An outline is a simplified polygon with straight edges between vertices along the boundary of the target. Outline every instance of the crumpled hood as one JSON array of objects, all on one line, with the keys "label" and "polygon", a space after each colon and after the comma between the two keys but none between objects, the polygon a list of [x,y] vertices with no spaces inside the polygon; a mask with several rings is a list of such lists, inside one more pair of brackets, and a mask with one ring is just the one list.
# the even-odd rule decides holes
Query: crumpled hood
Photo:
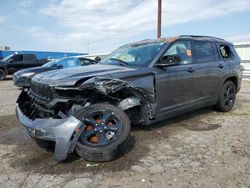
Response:
[{"label": "crumpled hood", "polygon": [[152,74],[152,69],[150,68],[141,69],[115,65],[114,65],[95,64],[97,65],[91,65],[82,67],[63,69],[52,71],[45,72],[37,75],[32,79],[33,81],[45,84],[47,84],[51,86],[74,86],[77,82],[82,80],[83,83],[85,81],[96,76],[106,78],[117,79],[121,79],[121,78],[125,79],[133,76],[140,77],[140,75],[151,74]]}]

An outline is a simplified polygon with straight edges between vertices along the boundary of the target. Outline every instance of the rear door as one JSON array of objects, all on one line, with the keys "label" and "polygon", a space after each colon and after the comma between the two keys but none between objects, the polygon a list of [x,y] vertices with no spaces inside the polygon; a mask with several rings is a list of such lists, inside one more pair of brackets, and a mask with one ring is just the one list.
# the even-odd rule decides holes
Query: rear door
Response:
[{"label": "rear door", "polygon": [[201,40],[193,40],[192,44],[193,56],[194,64],[193,65],[196,70],[196,79],[200,81],[198,81],[199,94],[200,102],[209,102],[214,103],[217,99],[218,92],[220,91],[221,82],[222,82],[224,76],[225,62],[220,60],[217,47],[216,46],[214,42]]}]

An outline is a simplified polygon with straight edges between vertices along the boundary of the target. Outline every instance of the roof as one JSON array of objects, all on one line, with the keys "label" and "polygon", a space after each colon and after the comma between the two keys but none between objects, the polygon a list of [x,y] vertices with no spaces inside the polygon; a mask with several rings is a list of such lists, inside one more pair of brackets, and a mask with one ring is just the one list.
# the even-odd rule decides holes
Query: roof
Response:
[{"label": "roof", "polygon": [[190,39],[188,40],[193,39],[202,40],[211,41],[224,42],[231,43],[229,42],[228,42],[221,38],[209,36],[190,35],[179,35],[181,36],[176,36],[163,38],[155,39],[147,39],[137,42],[129,44],[130,45],[135,45],[144,44],[149,43],[147,44],[161,42],[165,43],[169,43],[175,41],[179,39]]},{"label": "roof", "polygon": [[87,57],[85,56],[87,55],[75,55],[77,56],[72,56],[55,59],[58,60],[66,59],[77,58],[81,58],[85,59],[94,60]]}]

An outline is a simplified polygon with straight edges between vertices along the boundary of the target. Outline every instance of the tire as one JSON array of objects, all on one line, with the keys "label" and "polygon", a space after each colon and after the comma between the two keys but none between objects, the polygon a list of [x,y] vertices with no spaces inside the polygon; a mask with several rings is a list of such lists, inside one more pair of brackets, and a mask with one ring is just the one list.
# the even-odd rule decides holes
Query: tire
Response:
[{"label": "tire", "polygon": [[[130,130],[130,121],[125,112],[119,108],[113,105],[100,103],[98,104],[90,105],[77,113],[76,117],[84,122],[87,127],[82,133],[76,145],[76,153],[84,159],[88,161],[97,162],[104,162],[113,160],[124,154],[128,145],[128,141]],[[108,139],[108,135],[112,133],[113,136]],[[92,134],[89,134],[91,131],[96,133]],[[95,123],[95,126],[91,125]],[[94,130],[98,129],[98,131]],[[109,114],[111,115],[104,115]]]},{"label": "tire", "polygon": [[0,69],[0,80],[5,80],[6,78],[6,74],[4,70]]},{"label": "tire", "polygon": [[219,96],[219,99],[216,105],[215,106],[216,110],[223,112],[227,112],[231,110],[233,107],[235,102],[236,96],[236,88],[235,84],[231,81],[226,81],[223,86]]}]

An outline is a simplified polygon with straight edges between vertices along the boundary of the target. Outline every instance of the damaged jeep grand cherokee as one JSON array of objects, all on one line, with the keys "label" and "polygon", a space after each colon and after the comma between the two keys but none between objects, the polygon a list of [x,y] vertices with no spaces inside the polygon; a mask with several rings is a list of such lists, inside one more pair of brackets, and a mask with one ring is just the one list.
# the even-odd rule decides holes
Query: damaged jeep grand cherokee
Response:
[{"label": "damaged jeep grand cherokee", "polygon": [[151,40],[146,40],[122,46],[102,60],[100,64],[90,66],[82,68],[74,68],[47,72],[36,75],[32,80],[31,87],[22,91],[17,101],[16,108],[18,119],[24,126],[30,136],[41,143],[54,143],[54,157],[58,160],[65,160],[70,153],[75,151],[84,159],[90,161],[107,161],[115,159],[125,151],[128,141],[130,125],[139,124],[147,126],[170,117],[206,106],[215,106],[217,110],[226,112],[232,109],[234,105],[236,94],[240,89],[242,76],[242,70],[239,57],[232,44],[222,39],[203,36],[178,36],[180,37]]}]

